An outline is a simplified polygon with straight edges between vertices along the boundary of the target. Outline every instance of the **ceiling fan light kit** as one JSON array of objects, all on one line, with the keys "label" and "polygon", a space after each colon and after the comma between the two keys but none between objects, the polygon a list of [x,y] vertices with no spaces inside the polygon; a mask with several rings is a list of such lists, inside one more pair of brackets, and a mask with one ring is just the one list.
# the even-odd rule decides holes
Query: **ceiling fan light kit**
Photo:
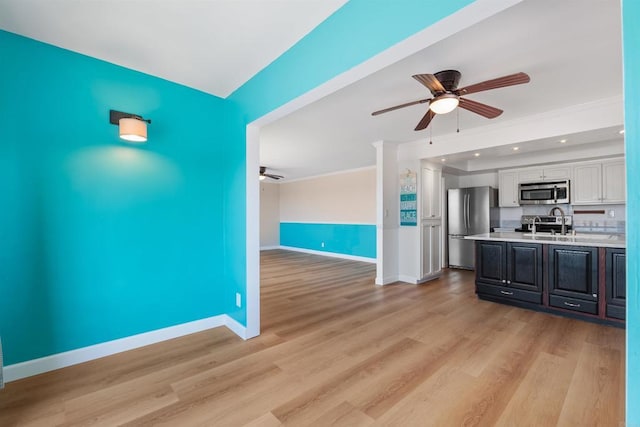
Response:
[{"label": "ceiling fan light kit", "polygon": [[458,106],[459,102],[458,96],[451,93],[446,93],[436,97],[431,101],[429,106],[430,110],[437,114],[444,114],[448,113],[452,111]]},{"label": "ceiling fan light kit", "polygon": [[505,87],[527,83],[531,80],[526,73],[520,72],[457,89],[461,74],[458,70],[446,70],[433,74],[419,74],[411,76],[429,90],[433,97],[405,103],[373,112],[374,116],[417,104],[428,103],[429,107],[415,129],[417,131],[426,129],[437,114],[446,114],[459,107],[480,115],[486,118],[493,119],[502,114],[503,110],[475,101],[461,97],[465,95]]}]

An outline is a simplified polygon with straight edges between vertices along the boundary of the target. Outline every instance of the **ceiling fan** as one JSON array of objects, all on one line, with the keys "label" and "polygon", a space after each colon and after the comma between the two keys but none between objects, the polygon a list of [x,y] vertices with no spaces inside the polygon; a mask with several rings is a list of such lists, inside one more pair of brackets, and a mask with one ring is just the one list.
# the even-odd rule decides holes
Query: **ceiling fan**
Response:
[{"label": "ceiling fan", "polygon": [[504,87],[528,83],[530,78],[526,73],[520,72],[475,84],[459,89],[457,87],[462,73],[456,70],[446,70],[431,74],[419,74],[411,76],[416,80],[429,89],[433,97],[410,102],[373,112],[373,116],[418,104],[429,103],[429,108],[416,127],[416,131],[426,129],[436,114],[446,114],[459,107],[491,119],[499,116],[504,111],[499,109],[479,102],[464,98],[461,96],[484,91]]},{"label": "ceiling fan", "polygon": [[274,174],[266,173],[266,167],[262,166],[260,166],[259,171],[259,180],[263,180],[268,177],[272,179],[277,180],[284,178],[284,176]]}]

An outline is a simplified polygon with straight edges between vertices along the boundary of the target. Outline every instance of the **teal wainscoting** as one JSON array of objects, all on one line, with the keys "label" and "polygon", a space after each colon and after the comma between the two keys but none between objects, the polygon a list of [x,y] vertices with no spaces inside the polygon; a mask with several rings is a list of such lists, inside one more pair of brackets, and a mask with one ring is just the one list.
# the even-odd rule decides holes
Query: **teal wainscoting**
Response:
[{"label": "teal wainscoting", "polygon": [[280,244],[283,246],[342,254],[376,259],[376,225],[353,224],[296,223],[287,222],[280,224]]}]

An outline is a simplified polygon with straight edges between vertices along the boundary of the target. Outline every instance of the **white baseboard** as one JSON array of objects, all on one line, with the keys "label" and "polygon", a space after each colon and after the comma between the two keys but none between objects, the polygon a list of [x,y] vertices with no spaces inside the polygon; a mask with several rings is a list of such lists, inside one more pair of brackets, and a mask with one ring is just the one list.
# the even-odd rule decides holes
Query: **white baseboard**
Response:
[{"label": "white baseboard", "polygon": [[418,280],[417,278],[404,275],[399,275],[397,279],[399,281],[412,284],[418,284]]},{"label": "white baseboard", "polygon": [[260,251],[269,250],[273,250],[282,248],[278,245],[274,245],[276,246],[262,246],[260,247]]},{"label": "white baseboard", "polygon": [[287,250],[324,256],[344,259],[364,262],[371,263],[376,263],[376,258],[372,258],[331,252],[320,251],[314,250],[295,247],[285,246],[279,246],[279,249]]},{"label": "white baseboard", "polygon": [[375,282],[376,285],[386,285],[397,282],[399,279],[396,277],[386,277],[382,278],[376,277]]},{"label": "white baseboard", "polygon": [[246,328],[228,315],[224,314],[152,331],[65,352],[6,366],[4,370],[4,381],[8,382],[100,358],[186,335],[222,326],[226,326],[242,339],[246,339]]}]

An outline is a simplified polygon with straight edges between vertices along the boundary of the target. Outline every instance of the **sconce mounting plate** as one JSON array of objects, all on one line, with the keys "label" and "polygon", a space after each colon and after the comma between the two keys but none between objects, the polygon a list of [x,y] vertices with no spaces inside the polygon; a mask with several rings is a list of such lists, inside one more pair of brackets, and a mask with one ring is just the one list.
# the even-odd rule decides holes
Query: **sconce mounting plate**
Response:
[{"label": "sconce mounting plate", "polygon": [[114,110],[110,110],[110,123],[114,125],[119,125],[119,120],[122,118],[133,118],[150,123],[151,123],[151,119],[145,119],[141,116],[133,114],[118,111]]}]

